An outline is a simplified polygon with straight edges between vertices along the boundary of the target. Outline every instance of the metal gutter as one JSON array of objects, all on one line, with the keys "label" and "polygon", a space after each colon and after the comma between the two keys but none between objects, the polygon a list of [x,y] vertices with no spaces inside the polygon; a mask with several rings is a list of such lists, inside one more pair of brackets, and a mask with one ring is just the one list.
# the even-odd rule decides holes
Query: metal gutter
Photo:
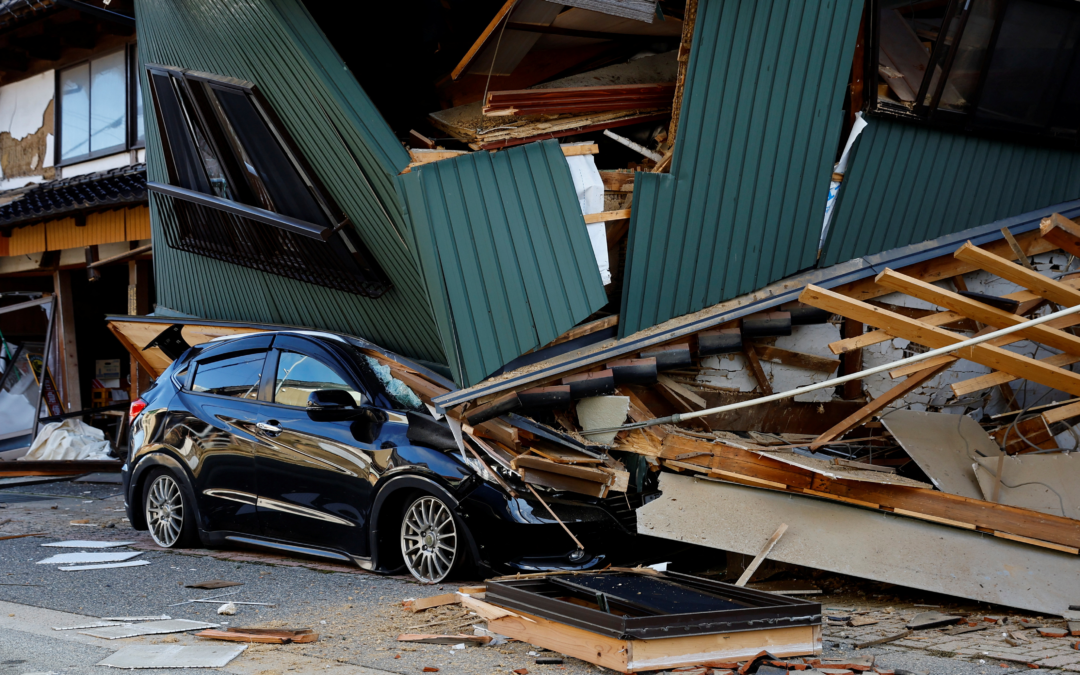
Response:
[{"label": "metal gutter", "polygon": [[1073,200],[934,239],[820,269],[813,269],[774,283],[764,288],[687,317],[677,318],[602,347],[596,351],[575,355],[571,354],[545,367],[530,366],[528,371],[515,376],[511,372],[505,379],[451,392],[435,399],[433,403],[447,409],[465,402],[518,387],[568,371],[614,359],[627,353],[691,335],[704,329],[797,300],[803,288],[810,283],[828,289],[877,275],[886,268],[900,268],[949,254],[965,241],[980,245],[1002,239],[1001,228],[1008,228],[1015,236],[1039,228],[1040,220],[1056,212],[1071,218],[1080,216],[1080,200]]}]

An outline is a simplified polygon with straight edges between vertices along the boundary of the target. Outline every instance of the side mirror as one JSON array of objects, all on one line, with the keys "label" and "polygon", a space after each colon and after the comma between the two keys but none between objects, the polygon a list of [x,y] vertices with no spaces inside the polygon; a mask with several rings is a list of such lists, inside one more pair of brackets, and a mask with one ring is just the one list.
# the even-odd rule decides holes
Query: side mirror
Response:
[{"label": "side mirror", "polygon": [[327,389],[323,390],[317,390],[310,393],[307,403],[307,409],[325,410],[348,408],[356,408],[356,402],[352,395],[347,391],[339,389]]}]

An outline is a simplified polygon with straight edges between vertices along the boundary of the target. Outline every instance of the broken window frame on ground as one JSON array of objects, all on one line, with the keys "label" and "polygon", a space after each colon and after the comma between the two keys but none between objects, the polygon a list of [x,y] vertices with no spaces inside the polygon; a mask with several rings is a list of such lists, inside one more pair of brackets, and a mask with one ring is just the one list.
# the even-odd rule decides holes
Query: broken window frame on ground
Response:
[{"label": "broken window frame on ground", "polygon": [[[157,65],[146,66],[168,174],[169,184],[147,182],[158,199],[171,199],[178,217],[162,219],[169,247],[278,275],[372,298],[380,297],[392,284],[346,216],[305,161],[284,126],[254,84],[230,78]],[[264,127],[250,124],[241,132],[220,97],[224,95],[240,96]],[[166,82],[171,99],[168,112],[162,110]],[[252,132],[271,137],[254,146]],[[274,173],[265,170],[268,163],[278,168]],[[183,120],[166,119],[179,114]],[[292,202],[282,206],[283,196]],[[265,158],[267,151],[278,157]]]},{"label": "broken window frame on ground", "polygon": [[[1080,30],[1080,6],[1055,0],[998,0],[995,7],[992,0],[948,0],[937,38],[929,36],[934,42],[917,89],[903,75],[905,69],[898,64],[882,63],[882,13],[897,10],[884,8],[880,2],[870,4],[868,34],[870,38],[864,64],[856,63],[856,70],[865,66],[870,84],[868,109],[871,114],[898,118],[953,130],[991,132],[1029,139],[1042,137],[1042,143],[1076,148],[1080,126],[1080,114],[1071,129],[1051,126],[1053,120],[1061,116],[1061,100],[1044,101],[1039,115],[1045,122],[1028,124],[1006,120],[992,120],[984,105],[995,83],[995,63],[1006,57],[1007,46],[1002,40],[1003,33],[1008,37],[1008,27],[1020,25],[1024,19],[1015,15],[1023,5],[1047,6],[1076,12],[1074,32]],[[976,53],[971,64],[977,77],[964,110],[949,109],[941,104],[947,88],[953,86],[965,48]],[[895,68],[915,96],[907,103],[883,99],[879,94],[879,85],[888,84],[887,68]],[[1045,91],[1064,91],[1069,81],[1080,76],[1076,66],[1080,59],[1080,46],[1071,48],[1073,64],[1071,76],[1068,64],[1058,67],[1046,79],[1052,83],[1044,87]],[[978,38],[971,18],[984,8],[989,9],[991,25],[983,43],[972,46],[969,40]],[[912,29],[911,35],[922,41],[927,36],[919,35]],[[1065,56],[1070,49],[1063,47],[1057,52]],[[910,26],[909,19],[903,18],[904,23]]]}]

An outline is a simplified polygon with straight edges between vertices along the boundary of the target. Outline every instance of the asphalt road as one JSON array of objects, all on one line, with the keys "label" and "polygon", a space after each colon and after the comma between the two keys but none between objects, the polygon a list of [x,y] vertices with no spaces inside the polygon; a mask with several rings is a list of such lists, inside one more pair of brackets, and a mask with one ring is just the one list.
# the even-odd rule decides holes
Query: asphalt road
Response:
[{"label": "asphalt road", "polygon": [[[403,611],[401,600],[449,592],[468,580],[437,586],[422,586],[404,578],[383,576],[357,571],[330,571],[241,559],[219,559],[208,555],[158,550],[143,551],[137,559],[150,561],[146,566],[72,572],[61,572],[56,565],[39,565],[38,561],[66,549],[44,548],[40,544],[67,539],[125,541],[141,537],[124,520],[119,486],[68,482],[0,489],[0,522],[0,534],[43,532],[47,535],[0,541],[0,675],[27,675],[31,673],[116,673],[111,669],[94,665],[125,644],[198,644],[201,640],[185,634],[108,641],[70,631],[53,631],[54,626],[75,625],[88,617],[166,614],[170,616],[238,626],[312,628],[321,635],[318,643],[303,645],[254,645],[224,669],[229,672],[274,675],[290,673],[418,673],[431,666],[445,673],[507,673],[524,667],[532,674],[583,675],[609,671],[567,657],[564,665],[536,665],[536,647],[522,643],[455,650],[449,646],[402,644],[395,639],[401,632],[470,632],[475,620],[457,605],[414,614]],[[860,657],[877,653],[879,665],[935,675],[982,675],[1026,672],[1026,668],[1002,668],[996,663],[984,664],[956,658],[943,658],[912,650],[886,646],[857,652]],[[242,586],[210,591],[187,589],[184,585],[212,579],[242,582]],[[217,616],[218,603],[230,600],[269,604],[241,606],[235,616]],[[841,644],[826,639],[827,656],[842,655]],[[209,671],[177,669],[154,672],[193,675]],[[219,595],[213,603],[174,604]]]}]

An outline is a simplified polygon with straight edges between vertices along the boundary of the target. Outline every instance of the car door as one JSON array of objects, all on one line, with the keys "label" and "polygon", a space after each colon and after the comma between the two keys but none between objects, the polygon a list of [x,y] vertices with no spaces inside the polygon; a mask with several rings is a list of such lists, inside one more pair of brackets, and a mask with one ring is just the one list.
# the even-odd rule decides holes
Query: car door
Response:
[{"label": "car door", "polygon": [[[333,351],[314,340],[296,336],[280,336],[272,353],[274,378],[267,394],[259,431],[261,441],[256,458],[259,492],[258,508],[264,535],[277,539],[345,550],[355,555],[367,556],[367,523],[375,468],[371,462],[378,447],[386,413],[363,405],[370,399],[346,361]],[[356,407],[331,411],[310,409],[307,402],[313,390],[339,389],[351,394]]]},{"label": "car door", "polygon": [[182,437],[172,443],[192,472],[204,528],[211,531],[231,531],[255,534],[258,530],[256,468],[255,463],[256,447],[261,440],[255,435],[260,406],[258,399],[263,383],[265,359],[272,342],[272,335],[232,340],[206,349],[189,368],[179,395],[187,418],[173,428],[183,428]]}]

